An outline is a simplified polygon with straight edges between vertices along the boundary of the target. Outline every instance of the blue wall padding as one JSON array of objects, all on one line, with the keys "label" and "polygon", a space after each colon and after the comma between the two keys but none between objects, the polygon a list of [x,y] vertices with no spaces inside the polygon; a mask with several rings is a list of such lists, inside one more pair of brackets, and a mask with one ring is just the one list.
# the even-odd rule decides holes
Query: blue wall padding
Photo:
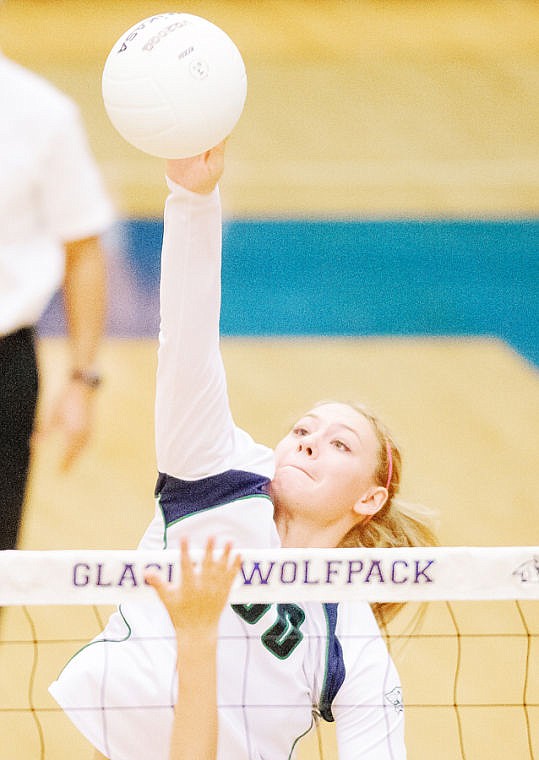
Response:
[{"label": "blue wall padding", "polygon": [[[431,221],[409,220],[360,221],[257,220],[228,222],[224,229],[222,334],[231,335],[488,335],[503,339],[531,361],[539,365],[539,220],[484,221],[480,220]],[[155,309],[155,314],[143,323],[157,329],[157,285],[162,227],[160,220],[132,220],[121,224],[122,246],[138,288],[155,294],[145,308]],[[111,323],[111,333],[118,332]]]}]

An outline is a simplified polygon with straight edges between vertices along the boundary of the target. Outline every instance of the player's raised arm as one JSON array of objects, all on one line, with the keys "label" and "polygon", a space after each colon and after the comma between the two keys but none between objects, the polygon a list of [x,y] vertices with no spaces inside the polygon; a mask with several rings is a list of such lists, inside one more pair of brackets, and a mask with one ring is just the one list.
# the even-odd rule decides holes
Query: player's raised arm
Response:
[{"label": "player's raised arm", "polygon": [[156,446],[158,469],[179,478],[196,479],[226,469],[227,456],[232,448],[233,426],[228,403],[226,380],[219,348],[220,280],[221,256],[221,210],[217,184],[224,167],[224,144],[193,158],[167,161],[167,174],[170,191],[165,210],[161,271],[161,320],[156,399]]},{"label": "player's raised arm", "polygon": [[194,571],[190,558],[187,541],[183,538],[180,549],[181,579],[179,586],[164,583],[156,576],[147,576],[147,582],[154,587],[168,612],[175,630],[178,650],[178,692],[171,740],[169,760],[216,760],[218,741],[217,692],[217,628],[220,617],[228,598],[232,584],[241,564],[239,556],[231,558],[231,545],[227,544],[219,557],[214,558],[215,540],[208,539],[199,572]]}]

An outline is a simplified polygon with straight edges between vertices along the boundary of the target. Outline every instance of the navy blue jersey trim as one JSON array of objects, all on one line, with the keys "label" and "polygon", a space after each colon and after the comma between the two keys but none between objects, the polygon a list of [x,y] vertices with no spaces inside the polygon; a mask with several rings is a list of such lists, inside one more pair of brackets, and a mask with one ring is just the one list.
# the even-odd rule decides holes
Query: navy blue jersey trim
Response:
[{"label": "navy blue jersey trim", "polygon": [[166,526],[188,516],[216,506],[223,505],[246,497],[258,495],[268,497],[270,479],[259,474],[240,470],[229,470],[223,473],[192,481],[182,480],[163,473],[159,474],[155,490],[155,495],[159,500]]},{"label": "navy blue jersey trim", "polygon": [[346,673],[342,649],[341,645],[335,633],[338,613],[338,603],[327,603],[323,605],[326,617],[327,625],[327,641],[326,664],[326,672],[320,700],[319,708],[321,717],[326,721],[333,722],[334,718],[332,712],[332,703],[344,681]]}]

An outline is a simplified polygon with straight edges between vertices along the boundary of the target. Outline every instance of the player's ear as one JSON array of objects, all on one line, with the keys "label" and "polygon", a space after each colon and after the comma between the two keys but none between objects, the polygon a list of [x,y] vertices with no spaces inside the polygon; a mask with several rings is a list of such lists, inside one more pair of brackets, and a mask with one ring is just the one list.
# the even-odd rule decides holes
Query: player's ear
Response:
[{"label": "player's ear", "polygon": [[384,505],[388,498],[388,492],[386,488],[381,486],[372,486],[366,490],[360,498],[356,502],[354,506],[354,512],[359,515],[374,516]]}]

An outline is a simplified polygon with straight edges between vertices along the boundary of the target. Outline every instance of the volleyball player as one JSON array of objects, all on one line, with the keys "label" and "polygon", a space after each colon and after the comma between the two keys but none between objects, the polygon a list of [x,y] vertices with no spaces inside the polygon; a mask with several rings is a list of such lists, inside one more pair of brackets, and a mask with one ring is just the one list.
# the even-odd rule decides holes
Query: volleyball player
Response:
[{"label": "volleyball player", "polygon": [[[204,545],[208,535],[215,535],[218,546],[233,540],[236,547],[387,545],[433,544],[434,538],[422,518],[407,511],[395,500],[400,476],[400,454],[380,422],[364,410],[339,403],[324,403],[306,413],[273,452],[233,425],[219,343],[221,215],[217,183],[223,169],[224,145],[201,156],[167,163],[170,194],[166,204],[161,275],[161,324],[156,397],[156,441],[159,476],[156,491],[156,514],[140,544],[144,549],[172,546],[185,534],[193,545]],[[219,728],[217,757],[222,760],[291,758],[297,742],[313,725],[313,716],[336,721],[340,760],[401,760],[405,754],[399,680],[368,603],[234,605],[225,608],[219,624],[218,665]],[[171,737],[173,709],[177,696],[175,634],[166,611],[156,598],[155,603],[124,605],[110,620],[105,632],[70,661],[50,691],[74,722],[104,756],[116,760],[166,760]]]}]

